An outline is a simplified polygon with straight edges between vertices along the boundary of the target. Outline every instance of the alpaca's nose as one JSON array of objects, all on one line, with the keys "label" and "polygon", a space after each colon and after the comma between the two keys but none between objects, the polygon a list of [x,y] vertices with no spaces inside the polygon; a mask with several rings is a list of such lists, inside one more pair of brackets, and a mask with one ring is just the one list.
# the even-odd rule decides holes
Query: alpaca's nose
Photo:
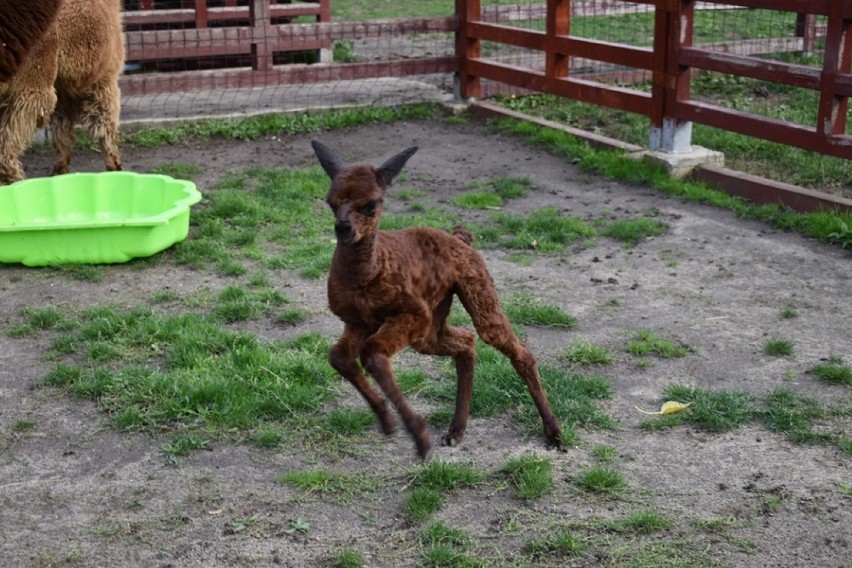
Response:
[{"label": "alpaca's nose", "polygon": [[346,220],[337,220],[334,227],[336,235],[340,238],[341,237],[347,237],[351,235],[352,231],[352,226],[350,221]]}]

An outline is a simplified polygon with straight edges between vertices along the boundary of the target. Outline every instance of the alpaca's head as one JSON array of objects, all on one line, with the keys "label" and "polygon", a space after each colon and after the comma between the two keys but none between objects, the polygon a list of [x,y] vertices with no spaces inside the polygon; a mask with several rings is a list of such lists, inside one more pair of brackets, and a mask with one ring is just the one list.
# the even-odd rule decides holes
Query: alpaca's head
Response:
[{"label": "alpaca's head", "polygon": [[379,167],[363,164],[347,166],[335,152],[318,141],[312,141],[312,146],[321,165],[332,181],[325,199],[335,214],[335,232],[339,244],[352,245],[377,232],[386,189],[400,172],[410,157],[417,151],[417,147],[410,147],[389,159]]}]

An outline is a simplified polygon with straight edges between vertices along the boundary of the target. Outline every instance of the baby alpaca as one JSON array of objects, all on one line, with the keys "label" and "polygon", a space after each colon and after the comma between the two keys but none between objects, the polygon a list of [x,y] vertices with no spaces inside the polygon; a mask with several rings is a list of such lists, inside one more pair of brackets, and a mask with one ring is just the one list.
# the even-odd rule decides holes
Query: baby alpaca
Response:
[{"label": "baby alpaca", "polygon": [[[452,356],[457,372],[456,411],[442,444],[452,446],[461,441],[466,428],[472,391],[475,357],[475,335],[467,330],[446,325],[454,294],[461,300],[482,340],[504,353],[525,382],[541,416],[548,445],[564,451],[560,426],[541,386],[534,357],[515,335],[509,322],[501,312],[493,282],[481,255],[469,245],[473,237],[460,226],[452,234],[425,227],[386,232],[378,229],[386,189],[418,148],[407,148],[377,168],[367,165],[346,165],[334,151],[317,141],[311,142],[319,162],[332,181],[326,199],[335,216],[336,245],[328,281],[329,308],[344,322],[344,333],[328,355],[331,365],[361,393],[378,417],[383,433],[392,434],[397,425],[385,402],[388,398],[400,415],[422,459],[427,457],[432,446],[424,420],[410,408],[395,380],[391,364],[392,357],[407,345],[423,354]],[[361,368],[374,378],[384,396],[369,386]]]}]

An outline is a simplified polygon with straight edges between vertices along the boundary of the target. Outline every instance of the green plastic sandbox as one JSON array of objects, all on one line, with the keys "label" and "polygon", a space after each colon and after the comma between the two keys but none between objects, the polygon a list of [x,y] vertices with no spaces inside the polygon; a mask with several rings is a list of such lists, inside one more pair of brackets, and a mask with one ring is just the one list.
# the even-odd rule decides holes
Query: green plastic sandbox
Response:
[{"label": "green plastic sandbox", "polygon": [[202,199],[194,183],[163,175],[126,172],[103,172],[70,174],[52,177],[27,179],[0,188],[0,262],[39,266],[73,264],[122,263],[134,258],[151,256],[185,239],[188,235],[190,207]]}]

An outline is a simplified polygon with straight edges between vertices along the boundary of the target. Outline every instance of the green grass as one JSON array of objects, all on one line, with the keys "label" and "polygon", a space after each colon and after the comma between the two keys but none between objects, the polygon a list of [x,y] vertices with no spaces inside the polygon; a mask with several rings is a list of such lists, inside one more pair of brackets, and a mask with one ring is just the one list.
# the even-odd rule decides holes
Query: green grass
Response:
[{"label": "green grass", "polygon": [[459,207],[469,209],[484,209],[497,208],[503,205],[503,199],[498,195],[485,192],[468,192],[451,199],[451,203]]},{"label": "green grass", "polygon": [[620,496],[627,487],[627,482],[619,471],[611,468],[596,466],[582,470],[576,478],[577,485],[586,492],[614,497]]},{"label": "green grass", "polygon": [[579,556],[586,550],[585,540],[566,529],[556,531],[554,535],[529,540],[524,543],[522,550],[525,554],[537,559],[542,559],[546,557],[562,557]]},{"label": "green grass", "polygon": [[21,419],[15,421],[12,425],[11,429],[15,432],[25,432],[34,430],[38,424],[34,421]]},{"label": "green grass", "polygon": [[166,456],[167,462],[171,465],[178,465],[178,457],[189,455],[192,451],[205,449],[209,449],[210,444],[210,440],[204,436],[192,433],[184,433],[173,437],[170,441],[160,447],[161,452]]},{"label": "green grass", "polygon": [[479,233],[479,241],[482,247],[528,250],[535,250],[541,252],[558,252],[564,250],[565,246],[574,242],[595,237],[597,233],[594,228],[579,219],[563,215],[555,207],[537,209],[526,216],[502,213],[495,213],[488,224]]},{"label": "green grass", "polygon": [[424,521],[443,507],[444,502],[444,498],[441,492],[437,490],[425,487],[415,487],[411,491],[404,505],[405,510],[412,522],[417,523]]},{"label": "green grass", "polygon": [[502,310],[509,320],[516,325],[529,325],[547,327],[570,328],[576,325],[576,318],[565,313],[560,307],[541,302],[527,294],[521,294],[503,299],[501,303]]},{"label": "green grass", "polygon": [[[94,399],[115,425],[123,429],[156,431],[180,425],[199,426],[210,432],[248,432],[264,423],[282,422],[297,426],[313,419],[324,403],[332,399],[332,388],[338,377],[324,360],[330,343],[319,335],[308,334],[287,342],[263,342],[252,335],[224,330],[216,321],[198,314],[169,315],[146,309],[120,310],[108,307],[84,309],[76,326],[66,332],[83,356],[72,354],[58,364],[44,379],[45,383],[67,389],[80,397]],[[84,357],[101,362],[94,365]]]},{"label": "green grass", "polygon": [[504,466],[503,470],[509,477],[510,481],[515,488],[515,496],[525,500],[535,500],[552,491],[554,483],[551,463],[549,459],[535,454],[528,454],[517,458],[513,458]]},{"label": "green grass", "polygon": [[630,246],[634,246],[646,239],[663,234],[668,228],[666,224],[652,219],[642,218],[630,220],[619,220],[609,223],[602,229],[601,233],[603,236],[612,238],[621,241]]},{"label": "green grass", "polygon": [[[528,431],[537,435],[541,432],[541,421],[524,382],[517,374],[508,359],[496,350],[480,342],[477,346],[478,356],[475,369],[475,377],[487,377],[487,380],[476,381],[471,402],[471,415],[475,417],[504,416],[516,415],[525,425]],[[576,427],[595,428],[614,428],[614,421],[596,405],[596,400],[611,398],[613,392],[611,384],[605,378],[571,373],[546,365],[540,365],[539,369],[542,385],[548,396],[553,412],[562,422],[564,443],[570,446],[577,442]],[[455,399],[455,380],[445,380],[425,393],[430,399],[452,405]]]},{"label": "green grass", "polygon": [[852,386],[852,369],[848,364],[844,363],[843,359],[837,356],[830,356],[825,363],[820,363],[811,367],[810,371],[821,380],[832,384]]},{"label": "green grass", "polygon": [[765,354],[776,357],[781,357],[793,355],[794,347],[793,342],[789,340],[781,338],[771,338],[766,341],[763,346],[763,350]]},{"label": "green grass", "polygon": [[[852,412],[849,408],[825,406],[815,399],[803,396],[786,389],[776,389],[763,398],[749,393],[722,390],[714,391],[681,385],[673,385],[663,389],[663,400],[676,400],[683,403],[691,403],[688,412],[666,415],[643,423],[643,428],[654,431],[686,422],[708,432],[726,432],[759,420],[769,429],[783,434],[790,440],[796,443],[810,444],[814,443],[834,445],[846,453],[852,454],[852,438],[841,429],[831,430],[835,418],[841,421]],[[822,423],[819,428],[815,429],[816,423]]]},{"label": "green grass", "polygon": [[614,359],[614,355],[605,347],[581,340],[574,340],[566,349],[563,356],[564,360],[569,363],[581,365],[608,365],[612,363]]},{"label": "green grass", "polygon": [[323,469],[313,469],[301,471],[292,471],[278,476],[278,482],[297,488],[308,494],[334,495],[345,500],[352,497],[369,494],[377,490],[382,482],[377,478],[364,474],[349,475],[330,471]]},{"label": "green grass", "polygon": [[410,473],[410,482],[413,487],[421,487],[445,492],[464,487],[474,487],[482,481],[483,475],[470,464],[458,462],[446,462],[435,459],[418,467]]},{"label": "green grass", "polygon": [[670,528],[675,524],[673,519],[669,517],[663,516],[652,510],[646,509],[632,512],[626,517],[617,521],[613,525],[616,530],[627,532],[632,532],[642,534],[648,534]]},{"label": "green grass", "polygon": [[330,561],[331,568],[362,568],[365,564],[365,559],[363,554],[357,551],[349,549],[341,549],[336,551]]},{"label": "green grass", "polygon": [[200,165],[180,162],[164,163],[152,169],[151,173],[166,175],[178,179],[188,180],[192,181],[202,173],[202,168]]},{"label": "green grass", "polygon": [[625,348],[629,353],[639,356],[654,355],[665,358],[678,358],[683,357],[691,351],[688,347],[663,338],[651,330],[638,330],[627,344]]},{"label": "green grass", "polygon": [[144,128],[123,134],[123,143],[145,148],[167,145],[182,145],[194,140],[206,141],[214,138],[244,140],[255,139],[264,135],[301,134],[351,127],[372,123],[390,123],[400,120],[433,118],[446,112],[438,105],[430,104],[417,104],[394,107],[381,107],[377,106],[317,112],[269,115],[241,118],[215,119],[185,123],[178,126],[168,127]]},{"label": "green grass", "polygon": [[[619,151],[596,149],[575,136],[529,122],[513,119],[505,119],[493,122],[495,129],[516,134],[547,147],[553,152],[574,162],[584,171],[610,179],[652,187],[666,194],[731,210],[742,218],[760,221],[775,227],[796,232],[822,241],[847,247],[852,246],[852,213],[823,212],[802,214],[772,205],[756,205],[696,182],[675,180],[661,168],[628,157]],[[789,156],[787,152],[798,153],[796,149],[783,147],[785,154],[766,154],[764,159],[775,166],[782,164],[787,168],[778,176],[785,181],[807,186],[826,187],[840,182],[826,182],[826,174],[841,180],[848,179],[849,164],[844,160],[834,160],[838,165],[831,174],[832,167],[826,163],[825,157],[806,152],[801,156]],[[702,129],[697,124],[693,143],[728,152],[729,144],[702,143],[699,133]],[[636,127],[642,146],[647,142],[647,118],[639,117]],[[597,114],[606,116],[605,121],[611,120],[617,114],[609,109],[596,108]],[[747,140],[751,146],[764,146],[747,137],[739,137]],[[738,170],[738,166],[726,160],[726,165]],[[742,149],[738,148],[730,154],[743,154]],[[565,112],[565,116],[573,116],[573,109]]]},{"label": "green grass", "polygon": [[435,568],[472,568],[486,565],[483,561],[472,556],[468,551],[470,539],[466,532],[449,526],[443,522],[439,521],[433,523],[422,532],[419,537],[421,548],[421,562],[424,567]]},{"label": "green grass", "polygon": [[597,445],[592,448],[592,454],[597,461],[603,463],[612,463],[616,461],[618,457],[618,451],[616,447],[600,444],[602,445]]}]

